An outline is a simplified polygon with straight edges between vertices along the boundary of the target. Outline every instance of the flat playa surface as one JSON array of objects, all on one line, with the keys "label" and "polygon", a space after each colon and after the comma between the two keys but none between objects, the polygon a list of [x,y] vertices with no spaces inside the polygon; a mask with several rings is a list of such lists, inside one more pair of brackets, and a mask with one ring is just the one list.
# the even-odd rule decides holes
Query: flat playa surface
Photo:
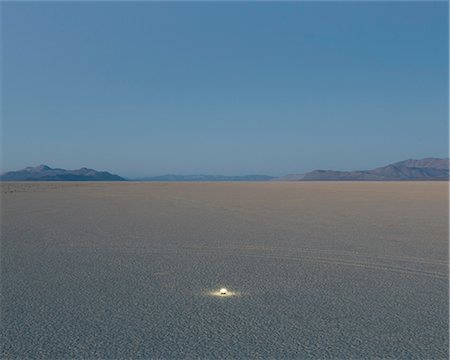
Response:
[{"label": "flat playa surface", "polygon": [[[261,183],[2,183],[1,302],[1,359],[23,358],[106,358],[110,359],[129,358],[387,358],[448,359],[448,184],[444,182],[308,182],[288,183],[269,182]],[[229,297],[212,296],[222,286],[236,293]]]}]

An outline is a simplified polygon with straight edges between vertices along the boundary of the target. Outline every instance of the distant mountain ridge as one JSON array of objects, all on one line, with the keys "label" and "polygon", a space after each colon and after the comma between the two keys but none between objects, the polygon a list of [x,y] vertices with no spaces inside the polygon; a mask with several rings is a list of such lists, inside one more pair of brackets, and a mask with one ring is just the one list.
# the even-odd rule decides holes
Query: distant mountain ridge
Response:
[{"label": "distant mountain ridge", "polygon": [[370,170],[348,171],[322,170],[315,170],[304,175],[299,181],[362,181],[389,181],[412,180],[449,180],[449,159],[432,158],[417,159],[410,159],[398,162]]},{"label": "distant mountain ridge", "polygon": [[298,181],[302,180],[305,175],[306,174],[289,174],[284,176],[275,178],[270,181],[290,181],[290,182],[294,181]]},{"label": "distant mountain ridge", "polygon": [[[292,174],[280,177],[261,175],[228,176],[220,175],[180,175],[172,174],[134,179],[132,181],[165,182],[204,182],[227,181],[231,182],[246,181],[368,181],[439,180],[449,180],[449,158],[425,158],[423,159],[410,159],[369,170],[344,171],[328,170],[316,170],[303,174]],[[0,181],[128,181],[124,177],[104,171],[98,171],[86,168],[75,170],[67,170],[59,168],[52,168],[46,165],[41,165],[34,167],[30,167],[17,171],[6,172],[0,176]]]},{"label": "distant mountain ridge", "polygon": [[268,181],[273,179],[276,177],[265,175],[251,175],[235,176],[213,175],[205,175],[201,174],[197,175],[182,175],[168,174],[166,175],[157,176],[151,177],[146,177],[138,179],[137,181],[144,181],[155,182],[162,181],[175,182],[184,182],[195,181],[202,182],[227,181]]},{"label": "distant mountain ridge", "polygon": [[59,168],[52,168],[46,165],[40,165],[35,167],[30,167],[17,171],[6,172],[0,176],[0,180],[5,181],[126,181],[126,179],[114,174],[104,171],[97,171],[92,169],[84,168],[73,170],[67,170]]}]

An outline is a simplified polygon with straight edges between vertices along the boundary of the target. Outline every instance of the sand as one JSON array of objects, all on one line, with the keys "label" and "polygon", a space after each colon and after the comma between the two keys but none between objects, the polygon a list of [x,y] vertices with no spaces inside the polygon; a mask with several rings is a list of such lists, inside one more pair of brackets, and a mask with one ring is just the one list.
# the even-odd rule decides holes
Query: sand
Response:
[{"label": "sand", "polygon": [[[2,183],[1,301],[1,359],[48,358],[120,359],[129,358],[285,358],[386,358],[447,359],[448,353],[448,184],[444,182],[308,182],[287,183]],[[221,287],[226,287],[232,295],[223,297],[216,295]]]}]

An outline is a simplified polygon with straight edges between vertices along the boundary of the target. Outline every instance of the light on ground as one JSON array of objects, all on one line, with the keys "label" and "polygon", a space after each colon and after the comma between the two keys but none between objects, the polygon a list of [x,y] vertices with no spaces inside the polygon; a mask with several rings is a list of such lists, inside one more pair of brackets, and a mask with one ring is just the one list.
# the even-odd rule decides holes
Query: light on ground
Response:
[{"label": "light on ground", "polygon": [[241,295],[240,294],[239,292],[232,291],[229,289],[223,287],[221,288],[216,288],[216,290],[210,291],[207,294],[211,296],[226,298],[237,296]]},{"label": "light on ground", "polygon": [[227,295],[228,294],[228,290],[225,288],[221,288],[219,292],[220,292],[220,295]]}]

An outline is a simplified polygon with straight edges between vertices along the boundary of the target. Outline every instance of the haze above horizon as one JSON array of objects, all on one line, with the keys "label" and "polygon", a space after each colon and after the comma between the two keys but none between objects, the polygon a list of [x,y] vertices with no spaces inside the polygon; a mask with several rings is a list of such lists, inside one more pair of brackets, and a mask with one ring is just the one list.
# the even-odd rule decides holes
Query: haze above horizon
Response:
[{"label": "haze above horizon", "polygon": [[281,175],[304,172],[319,168],[349,170],[370,168],[410,158],[448,157],[448,2],[388,2],[208,3],[114,2],[100,3],[2,3],[2,172],[42,164],[71,169],[83,167],[106,170],[129,177],[150,176],[169,173],[238,175],[255,174]]}]

